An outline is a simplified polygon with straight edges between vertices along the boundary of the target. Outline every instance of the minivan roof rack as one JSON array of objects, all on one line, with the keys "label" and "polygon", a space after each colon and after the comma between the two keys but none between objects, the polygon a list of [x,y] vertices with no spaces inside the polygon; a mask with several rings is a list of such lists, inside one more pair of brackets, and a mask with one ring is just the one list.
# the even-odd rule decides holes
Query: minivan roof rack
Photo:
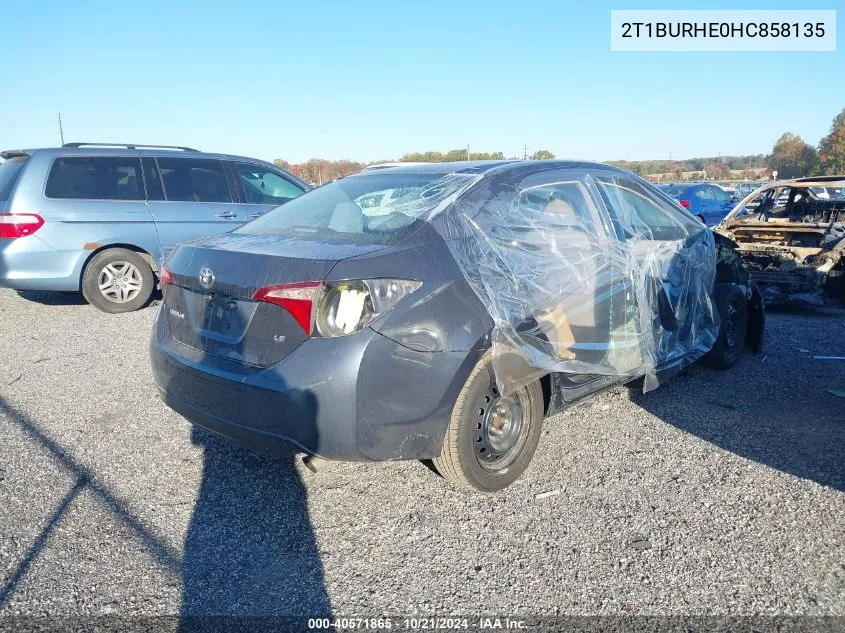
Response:
[{"label": "minivan roof rack", "polygon": [[199,151],[189,147],[152,144],[133,144],[111,143],[81,142],[73,142],[69,143],[65,143],[62,147],[74,147],[76,148],[86,146],[113,147],[120,147],[130,149],[146,148],[157,149],[171,149],[194,152]]}]

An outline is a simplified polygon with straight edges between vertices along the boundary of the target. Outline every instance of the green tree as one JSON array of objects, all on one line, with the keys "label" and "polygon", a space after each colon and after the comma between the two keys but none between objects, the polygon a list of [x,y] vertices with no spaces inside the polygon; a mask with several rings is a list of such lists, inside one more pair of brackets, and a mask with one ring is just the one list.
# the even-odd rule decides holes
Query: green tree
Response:
[{"label": "green tree", "polygon": [[535,160],[554,159],[555,155],[551,151],[547,150],[539,150],[533,153],[530,159]]},{"label": "green tree", "polygon": [[772,154],[768,158],[768,166],[773,170],[777,171],[779,179],[800,177],[812,173],[818,164],[818,157],[815,150],[798,136],[791,133],[784,133],[773,146]]},{"label": "green tree", "polygon": [[820,140],[818,151],[818,157],[822,173],[826,175],[834,175],[845,174],[845,108],[833,119],[830,133]]}]

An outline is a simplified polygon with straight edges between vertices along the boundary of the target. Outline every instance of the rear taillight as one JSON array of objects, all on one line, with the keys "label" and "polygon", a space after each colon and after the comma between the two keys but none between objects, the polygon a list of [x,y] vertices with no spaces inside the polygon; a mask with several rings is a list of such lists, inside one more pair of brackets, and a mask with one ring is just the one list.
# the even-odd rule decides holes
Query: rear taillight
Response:
[{"label": "rear taillight", "polygon": [[683,200],[679,200],[679,204],[686,209],[690,209],[691,203],[689,200],[685,200],[681,199]]},{"label": "rear taillight", "polygon": [[36,214],[16,214],[0,213],[0,238],[14,239],[27,236],[34,233],[43,226],[44,222],[43,218]]},{"label": "rear taillight", "polygon": [[271,285],[259,289],[253,296],[253,300],[273,303],[287,309],[309,337],[314,334],[324,337],[345,336],[359,331],[417,290],[422,284],[417,280],[379,278],[374,279],[327,282],[311,282]]},{"label": "rear taillight", "polygon": [[159,271],[159,278],[160,288],[164,289],[164,286],[170,284],[175,284],[174,274],[167,268],[166,264],[162,264]]},{"label": "rear taillight", "polygon": [[309,337],[312,332],[314,299],[321,285],[320,281],[299,283],[279,284],[262,287],[255,292],[253,299],[257,301],[272,303],[281,306],[289,312]]}]

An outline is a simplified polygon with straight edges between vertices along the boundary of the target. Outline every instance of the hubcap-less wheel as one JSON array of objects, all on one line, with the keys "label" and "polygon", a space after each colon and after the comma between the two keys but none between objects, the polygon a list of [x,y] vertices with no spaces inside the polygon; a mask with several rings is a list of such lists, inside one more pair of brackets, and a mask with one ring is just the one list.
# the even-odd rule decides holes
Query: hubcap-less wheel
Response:
[{"label": "hubcap-less wheel", "polygon": [[115,303],[126,303],[134,299],[141,291],[143,284],[141,273],[135,265],[125,261],[115,261],[107,265],[101,270],[98,280],[98,286],[101,293],[108,300]]},{"label": "hubcap-less wheel", "polygon": [[528,436],[528,425],[525,420],[522,403],[518,392],[502,398],[495,384],[491,384],[477,400],[475,410],[476,420],[475,453],[480,465],[489,472],[493,473],[505,471],[518,456]]},{"label": "hubcap-less wheel", "polygon": [[511,395],[503,397],[496,387],[492,350],[487,350],[478,361],[466,379],[453,408],[440,453],[434,460],[434,466],[443,477],[462,487],[484,492],[499,491],[515,481],[526,469],[535,451],[540,436],[544,410],[543,390],[540,381],[536,380],[518,389]]},{"label": "hubcap-less wheel", "polygon": [[737,346],[739,336],[741,313],[735,301],[731,301],[726,309],[724,333],[725,341],[729,349],[733,349]]}]

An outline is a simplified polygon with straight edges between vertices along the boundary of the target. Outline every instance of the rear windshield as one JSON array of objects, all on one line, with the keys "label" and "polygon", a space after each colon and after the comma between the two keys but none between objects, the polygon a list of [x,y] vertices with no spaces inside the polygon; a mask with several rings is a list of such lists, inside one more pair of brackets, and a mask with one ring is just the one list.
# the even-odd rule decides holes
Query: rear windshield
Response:
[{"label": "rear windshield", "polygon": [[264,235],[278,235],[319,240],[336,240],[387,244],[399,239],[441,210],[478,179],[477,175],[452,174],[376,173],[342,179],[315,189],[267,213],[238,229],[237,232]]},{"label": "rear windshield", "polygon": [[669,186],[665,191],[666,194],[673,197],[679,197],[683,195],[688,189],[688,187],[682,186]]},{"label": "rear windshield", "polygon": [[0,166],[0,201],[6,201],[9,197],[28,158],[29,157],[16,157],[4,161]]}]

